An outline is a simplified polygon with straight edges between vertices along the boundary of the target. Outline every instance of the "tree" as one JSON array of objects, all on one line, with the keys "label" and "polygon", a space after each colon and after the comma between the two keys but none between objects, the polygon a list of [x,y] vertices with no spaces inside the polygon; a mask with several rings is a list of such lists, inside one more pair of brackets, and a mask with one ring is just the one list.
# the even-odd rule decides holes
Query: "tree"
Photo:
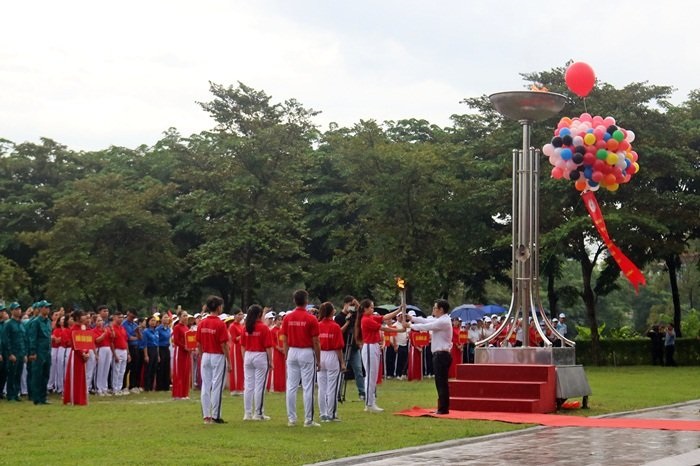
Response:
[{"label": "tree", "polygon": [[93,310],[98,304],[111,303],[122,309],[127,305],[146,304],[149,296],[156,295],[162,284],[176,274],[179,266],[170,237],[170,228],[164,213],[159,212],[158,204],[162,197],[168,196],[169,187],[147,178],[136,184],[116,174],[104,174],[71,183],[62,195],[58,196],[49,214],[58,220],[49,230],[42,232],[26,232],[20,236],[28,245],[40,251],[32,262],[34,270],[46,279],[46,293],[59,302],[80,302]]},{"label": "tree", "polygon": [[243,309],[254,302],[255,290],[261,281],[294,281],[302,275],[296,263],[304,254],[303,246],[307,232],[303,220],[304,184],[304,164],[317,133],[310,119],[317,113],[306,109],[294,100],[273,104],[270,97],[241,83],[236,88],[210,84],[214,100],[200,104],[218,124],[215,130],[193,138],[190,147],[200,164],[180,173],[180,177],[193,178],[191,191],[179,193],[178,204],[203,240],[188,256],[196,279],[205,282],[213,280],[230,292],[225,297],[227,309],[231,307],[236,292],[240,294]]}]

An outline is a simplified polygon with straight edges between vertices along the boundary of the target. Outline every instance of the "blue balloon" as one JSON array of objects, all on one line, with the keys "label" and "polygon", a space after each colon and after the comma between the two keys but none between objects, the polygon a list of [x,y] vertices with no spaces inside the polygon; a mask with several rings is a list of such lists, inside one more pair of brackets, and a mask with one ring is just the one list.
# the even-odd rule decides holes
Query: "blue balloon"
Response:
[{"label": "blue balloon", "polygon": [[592,176],[593,171],[592,167],[588,166],[584,168],[584,172],[583,173],[586,178],[590,180]]},{"label": "blue balloon", "polygon": [[559,136],[561,137],[572,134],[569,128],[561,128],[559,132]]},{"label": "blue balloon", "polygon": [[603,138],[604,141],[608,141],[612,136],[608,133],[604,133]]},{"label": "blue balloon", "polygon": [[594,133],[594,130],[595,129],[591,128],[587,130],[586,133]]},{"label": "blue balloon", "polygon": [[565,148],[561,150],[561,154],[560,154],[562,159],[567,161],[571,159],[573,154],[570,148]]},{"label": "blue balloon", "polygon": [[588,184],[590,187],[594,187],[598,186],[599,183],[597,182],[595,182],[591,180],[590,181],[589,179]]}]

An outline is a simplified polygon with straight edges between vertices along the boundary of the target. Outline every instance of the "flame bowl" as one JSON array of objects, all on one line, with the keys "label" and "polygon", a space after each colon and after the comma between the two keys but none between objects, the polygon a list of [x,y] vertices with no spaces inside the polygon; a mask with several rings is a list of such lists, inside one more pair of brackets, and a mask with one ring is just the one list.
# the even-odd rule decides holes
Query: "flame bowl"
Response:
[{"label": "flame bowl", "polygon": [[561,111],[566,103],[567,99],[564,95],[550,92],[528,91],[508,91],[491,94],[489,97],[495,109],[502,115],[507,118],[515,120],[526,120],[530,122],[539,121],[543,120],[555,115]]}]

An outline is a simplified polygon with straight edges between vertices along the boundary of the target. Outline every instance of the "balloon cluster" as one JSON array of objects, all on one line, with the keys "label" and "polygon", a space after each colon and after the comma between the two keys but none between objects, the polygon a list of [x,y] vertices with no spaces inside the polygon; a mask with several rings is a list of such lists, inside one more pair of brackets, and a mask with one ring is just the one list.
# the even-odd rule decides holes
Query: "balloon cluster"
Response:
[{"label": "balloon cluster", "polygon": [[597,191],[601,186],[611,191],[616,191],[621,183],[626,183],[639,171],[638,156],[631,145],[635,138],[634,133],[617,125],[613,117],[592,116],[586,112],[579,117],[572,118],[563,117],[558,124],[551,142],[543,146],[543,153],[547,156],[552,166],[551,176],[556,179],[567,179],[574,181],[577,191]]}]

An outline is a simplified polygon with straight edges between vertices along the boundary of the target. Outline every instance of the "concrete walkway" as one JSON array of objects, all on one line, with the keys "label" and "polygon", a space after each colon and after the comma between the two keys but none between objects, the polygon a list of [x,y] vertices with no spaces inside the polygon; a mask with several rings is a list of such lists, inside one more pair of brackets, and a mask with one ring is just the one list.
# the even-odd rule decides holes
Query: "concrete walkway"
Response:
[{"label": "concrete walkway", "polygon": [[[628,465],[679,466],[700,464],[700,432],[694,432],[636,429],[620,429],[535,427],[520,431],[452,441],[353,457],[319,463],[315,466],[328,465],[402,466],[437,465],[569,465],[573,466],[590,465]],[[625,413],[612,414],[605,417],[627,417],[700,420],[700,399],[691,402]]]}]

